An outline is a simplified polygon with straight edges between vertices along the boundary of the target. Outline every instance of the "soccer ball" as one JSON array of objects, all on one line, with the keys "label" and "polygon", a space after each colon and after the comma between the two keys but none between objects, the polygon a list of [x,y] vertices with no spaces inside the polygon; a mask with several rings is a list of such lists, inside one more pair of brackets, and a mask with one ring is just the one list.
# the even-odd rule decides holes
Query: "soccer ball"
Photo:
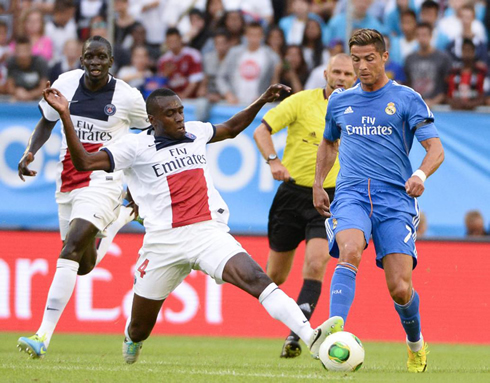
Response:
[{"label": "soccer ball", "polygon": [[360,369],[364,360],[365,352],[361,342],[354,334],[345,331],[341,331],[328,336],[326,339],[321,345],[319,351],[319,358],[326,370],[331,371],[353,372]]}]

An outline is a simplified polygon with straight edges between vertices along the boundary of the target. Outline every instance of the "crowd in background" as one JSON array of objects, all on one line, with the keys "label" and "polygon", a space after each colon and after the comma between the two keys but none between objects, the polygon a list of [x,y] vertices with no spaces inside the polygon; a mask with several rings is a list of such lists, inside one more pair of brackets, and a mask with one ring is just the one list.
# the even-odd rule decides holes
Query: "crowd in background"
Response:
[{"label": "crowd in background", "polygon": [[[390,77],[413,88],[421,94],[429,105],[448,104],[453,108],[470,110],[482,105],[490,105],[490,78],[487,71],[489,58],[490,0],[351,0],[351,12],[348,18],[348,0],[114,0],[115,18],[109,20],[107,0],[0,0],[0,93],[19,101],[30,101],[39,99],[46,80],[54,81],[61,73],[78,67],[82,43],[91,35],[101,35],[113,41],[115,62],[111,73],[140,89],[145,95],[162,85],[173,89],[184,99],[201,99],[204,112],[210,103],[224,101],[230,104],[246,104],[253,100],[272,83],[281,82],[292,87],[292,93],[324,85],[323,70],[330,56],[345,50],[347,40],[346,27],[349,19],[353,28],[374,28],[385,34],[390,56],[386,69]],[[108,23],[113,23],[113,36],[109,36]]]},{"label": "crowd in background", "polygon": [[[47,80],[53,82],[64,72],[79,68],[82,45],[89,36],[100,35],[113,41],[114,64],[111,73],[140,89],[145,97],[154,89],[164,86],[172,89],[184,99],[195,99],[197,119],[205,119],[212,103],[247,104],[254,100],[272,83],[280,82],[291,87],[293,92],[325,86],[324,69],[330,57],[345,50],[348,39],[346,28],[350,20],[353,29],[375,28],[384,34],[390,55],[386,67],[388,75],[399,83],[408,85],[421,94],[429,106],[448,104],[452,109],[471,110],[479,106],[490,105],[490,76],[487,70],[489,63],[490,0],[350,0],[352,7],[348,15],[348,0],[114,0],[115,19],[109,17],[107,0],[0,0],[0,98],[16,101],[38,101]],[[485,235],[481,213],[469,212],[465,219],[468,235]],[[109,23],[113,23],[113,36],[109,36]]]}]

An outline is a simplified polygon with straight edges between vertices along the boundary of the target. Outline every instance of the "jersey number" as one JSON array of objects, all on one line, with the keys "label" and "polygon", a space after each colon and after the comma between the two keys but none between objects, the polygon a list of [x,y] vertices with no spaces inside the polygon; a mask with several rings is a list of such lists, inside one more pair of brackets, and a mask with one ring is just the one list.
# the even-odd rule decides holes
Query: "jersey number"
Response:
[{"label": "jersey number", "polygon": [[149,261],[149,259],[146,259],[140,266],[137,270],[139,273],[140,271],[140,277],[142,278],[144,277],[146,273],[145,269],[147,268]]}]

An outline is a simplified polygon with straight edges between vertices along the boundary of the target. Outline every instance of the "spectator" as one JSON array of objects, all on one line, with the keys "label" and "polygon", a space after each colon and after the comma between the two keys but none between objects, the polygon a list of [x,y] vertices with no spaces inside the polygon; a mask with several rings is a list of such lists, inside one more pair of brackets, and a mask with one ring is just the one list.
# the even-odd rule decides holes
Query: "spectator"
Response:
[{"label": "spectator", "polygon": [[46,23],[46,36],[50,38],[53,43],[53,56],[51,62],[54,63],[59,62],[62,58],[65,43],[69,40],[77,39],[77,26],[74,19],[75,11],[75,6],[72,0],[56,0],[55,3],[52,19]]},{"label": "spectator", "polygon": [[198,88],[200,83],[204,77],[202,69],[202,60],[201,53],[195,49],[184,46],[180,32],[177,28],[169,28],[166,33],[166,45],[168,50],[160,59],[158,63],[158,74],[168,79],[167,87],[175,92],[183,99],[196,97]]},{"label": "spectator", "polygon": [[63,49],[63,53],[59,61],[52,65],[49,71],[49,79],[52,84],[61,74],[71,70],[78,69],[80,68],[80,59],[82,51],[82,45],[76,38],[71,40],[67,40]]},{"label": "spectator", "polygon": [[26,37],[20,37],[16,40],[14,56],[9,58],[7,65],[7,71],[8,75],[7,84],[7,92],[14,100],[21,101],[32,101],[37,100],[42,96],[42,91],[45,87],[48,79],[48,66],[46,61],[41,56],[32,56],[32,49],[30,40]]},{"label": "spectator", "polygon": [[420,23],[417,27],[416,33],[419,49],[407,57],[405,64],[405,69],[407,80],[407,85],[411,87],[422,96],[429,107],[443,103],[445,99],[446,89],[446,85],[445,81],[451,67],[450,57],[445,53],[431,46],[432,29],[429,23]]},{"label": "spectator", "polygon": [[467,34],[470,34],[479,41],[487,43],[487,32],[482,22],[475,18],[475,10],[474,6],[461,0],[453,1],[451,3],[454,10],[454,14],[442,18],[439,23],[439,27],[442,33],[448,36],[449,40],[452,41],[463,34],[463,24],[462,19],[463,15],[462,12],[464,8],[466,13],[470,12],[472,16],[466,15],[465,18],[471,17],[469,27],[469,31],[466,31]]},{"label": "spectator", "polygon": [[290,95],[302,91],[306,82],[308,75],[308,68],[302,52],[302,48],[298,45],[287,45],[285,56],[283,62],[277,65],[272,80],[271,84],[280,83],[288,86],[291,88],[291,92],[282,92],[277,101],[281,101]]},{"label": "spectator", "polygon": [[205,11],[206,23],[206,27],[212,31],[216,31],[219,23],[224,14],[225,11],[222,0],[206,0]]},{"label": "spectator", "polygon": [[[394,80],[400,84],[404,84],[406,81],[406,76],[402,65],[392,59],[391,51],[391,38],[387,35],[383,35],[385,42],[386,48],[389,53],[388,59],[385,63],[385,72],[389,79]],[[394,36],[394,41],[398,39]]]},{"label": "spectator", "polygon": [[136,21],[132,14],[129,11],[129,5],[128,0],[114,0],[114,9],[116,16],[114,23],[114,46],[125,47],[125,41],[130,38],[132,29],[135,27]]},{"label": "spectator", "polygon": [[486,236],[490,234],[485,231],[485,225],[483,217],[480,211],[476,210],[471,210],[466,213],[465,217],[466,235],[471,237],[475,237]]},{"label": "spectator", "polygon": [[[373,0],[351,0],[352,10],[352,30],[364,28],[375,29],[384,35],[385,31],[384,26],[373,16],[367,13],[368,9],[371,5]],[[339,39],[344,41],[348,40],[348,36],[346,36],[347,18],[346,13],[344,12],[333,17],[329,22],[325,31],[324,38],[324,43],[328,44],[334,39]]]},{"label": "spectator", "polygon": [[330,55],[328,50],[324,49],[322,37],[322,31],[320,23],[313,19],[309,19],[306,24],[302,44],[304,58],[308,65],[308,69],[311,70],[314,68],[324,64],[328,62]]},{"label": "spectator", "polygon": [[450,42],[449,37],[442,33],[438,25],[439,17],[439,4],[432,0],[427,0],[422,3],[420,13],[420,21],[423,23],[428,23],[432,28],[432,36],[431,45],[436,48],[440,50],[446,50],[447,46]]},{"label": "spectator", "polygon": [[480,61],[484,64],[486,64],[488,60],[486,42],[476,35],[473,31],[473,27],[475,19],[475,11],[474,7],[470,5],[466,5],[461,8],[459,12],[462,27],[461,34],[457,35],[453,41],[449,45],[447,49],[453,60],[453,65],[457,65],[461,64],[462,58],[462,51],[463,39],[471,39],[475,47],[475,51],[476,61]]},{"label": "spectator", "polygon": [[309,18],[315,19],[319,22],[323,30],[323,20],[317,15],[311,12],[310,13],[311,0],[292,0],[291,6],[292,14],[283,18],[279,21],[279,25],[284,32],[287,45],[300,45],[302,42],[306,25]]},{"label": "spectator", "polygon": [[145,86],[147,79],[152,78],[152,73],[150,69],[150,62],[148,50],[145,46],[134,46],[131,52],[131,65],[122,67],[119,71],[117,76],[122,80],[129,84],[129,85],[138,89],[144,94],[145,92]]},{"label": "spectator", "polygon": [[270,47],[281,59],[284,57],[286,46],[284,33],[282,29],[276,25],[272,25],[269,29],[267,33],[265,41],[266,45]]},{"label": "spectator", "polygon": [[133,14],[137,21],[144,26],[146,33],[146,41],[150,46],[149,52],[152,57],[152,50],[157,49],[159,50],[165,39],[165,33],[168,26],[164,18],[166,2],[166,0],[138,0],[131,2],[130,13]]},{"label": "spectator", "polygon": [[219,24],[219,28],[225,28],[229,32],[230,38],[230,43],[232,47],[237,46],[243,43],[243,37],[245,29],[245,22],[241,11],[236,10],[232,11],[226,11],[222,19]]},{"label": "spectator", "polygon": [[386,28],[386,34],[390,36],[402,36],[402,30],[400,20],[403,13],[407,11],[413,11],[413,0],[396,0],[396,4],[394,8],[385,12],[383,19],[383,23]]},{"label": "spectator", "polygon": [[417,20],[415,12],[411,10],[408,10],[401,13],[400,17],[401,27],[401,36],[391,38],[391,47],[394,54],[390,51],[391,60],[403,66],[406,58],[406,57],[417,50],[418,45],[416,37]]},{"label": "spectator", "polygon": [[270,84],[274,73],[275,68],[280,61],[279,56],[270,48],[261,44],[264,36],[262,25],[252,22],[246,28],[246,44],[241,46],[234,47],[230,49],[218,74],[217,82],[220,93],[225,96],[226,101],[231,104],[244,103],[248,103],[256,98],[265,91]]},{"label": "spectator", "polygon": [[229,36],[227,31],[224,29],[220,29],[215,32],[213,39],[214,41],[215,50],[209,52],[205,54],[203,59],[204,79],[199,88],[198,95],[200,101],[196,106],[195,115],[195,119],[199,121],[207,121],[209,116],[210,109],[213,104],[223,99],[223,97],[220,93],[217,84],[217,76],[222,65],[230,48]]},{"label": "spectator", "polygon": [[188,32],[183,39],[186,44],[190,47],[201,51],[204,46],[208,40],[211,36],[211,30],[206,27],[206,23],[205,14],[201,11],[195,8],[189,12],[190,27]]},{"label": "spectator", "polygon": [[93,20],[97,16],[105,20],[107,11],[107,4],[105,0],[77,0],[75,4],[76,4],[75,18],[77,25],[77,30],[78,36],[81,41],[85,41],[90,37],[91,29],[91,24]]},{"label": "spectator", "polygon": [[130,35],[125,40],[122,46],[124,49],[129,50],[136,46],[145,46],[149,52],[150,62],[152,68],[156,68],[156,64],[161,55],[161,51],[160,46],[156,46],[147,42],[146,37],[146,30],[142,24],[138,22],[136,22],[131,31]]},{"label": "spectator", "polygon": [[482,63],[477,61],[475,45],[471,39],[464,39],[462,45],[462,65],[453,69],[448,79],[448,100],[452,109],[472,110],[477,107],[485,104],[485,96],[490,90],[489,80],[486,76],[487,72],[486,66]]},{"label": "spectator", "polygon": [[244,15],[249,21],[253,21],[260,22],[263,26],[265,28],[272,23],[274,18],[274,14],[271,0],[240,0],[240,8]]},{"label": "spectator", "polygon": [[[43,13],[38,9],[32,8],[23,12],[21,16],[18,35],[28,38],[30,42],[32,51],[32,55],[42,57],[49,62],[53,56],[53,44],[50,38],[45,35],[45,26]],[[11,49],[15,50],[15,42],[11,44]]]},{"label": "spectator", "polygon": [[334,1],[328,0],[314,0],[312,3],[311,8],[311,12],[312,12],[322,17],[322,18],[324,22],[328,22],[329,20],[332,16],[334,12],[337,1],[335,0]]},{"label": "spectator", "polygon": [[0,19],[0,94],[3,94],[7,92],[7,86],[6,88],[7,80],[7,60],[10,55],[10,49],[8,45],[8,27],[7,23]]}]

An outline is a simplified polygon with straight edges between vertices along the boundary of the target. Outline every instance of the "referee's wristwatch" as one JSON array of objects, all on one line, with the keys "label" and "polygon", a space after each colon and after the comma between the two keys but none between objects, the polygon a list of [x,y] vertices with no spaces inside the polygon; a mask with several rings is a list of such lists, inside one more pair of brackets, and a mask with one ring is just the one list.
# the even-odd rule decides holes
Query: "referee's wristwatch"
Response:
[{"label": "referee's wristwatch", "polygon": [[279,157],[275,154],[270,154],[267,159],[266,162],[267,164],[271,163],[269,162],[272,161],[278,158]]}]

